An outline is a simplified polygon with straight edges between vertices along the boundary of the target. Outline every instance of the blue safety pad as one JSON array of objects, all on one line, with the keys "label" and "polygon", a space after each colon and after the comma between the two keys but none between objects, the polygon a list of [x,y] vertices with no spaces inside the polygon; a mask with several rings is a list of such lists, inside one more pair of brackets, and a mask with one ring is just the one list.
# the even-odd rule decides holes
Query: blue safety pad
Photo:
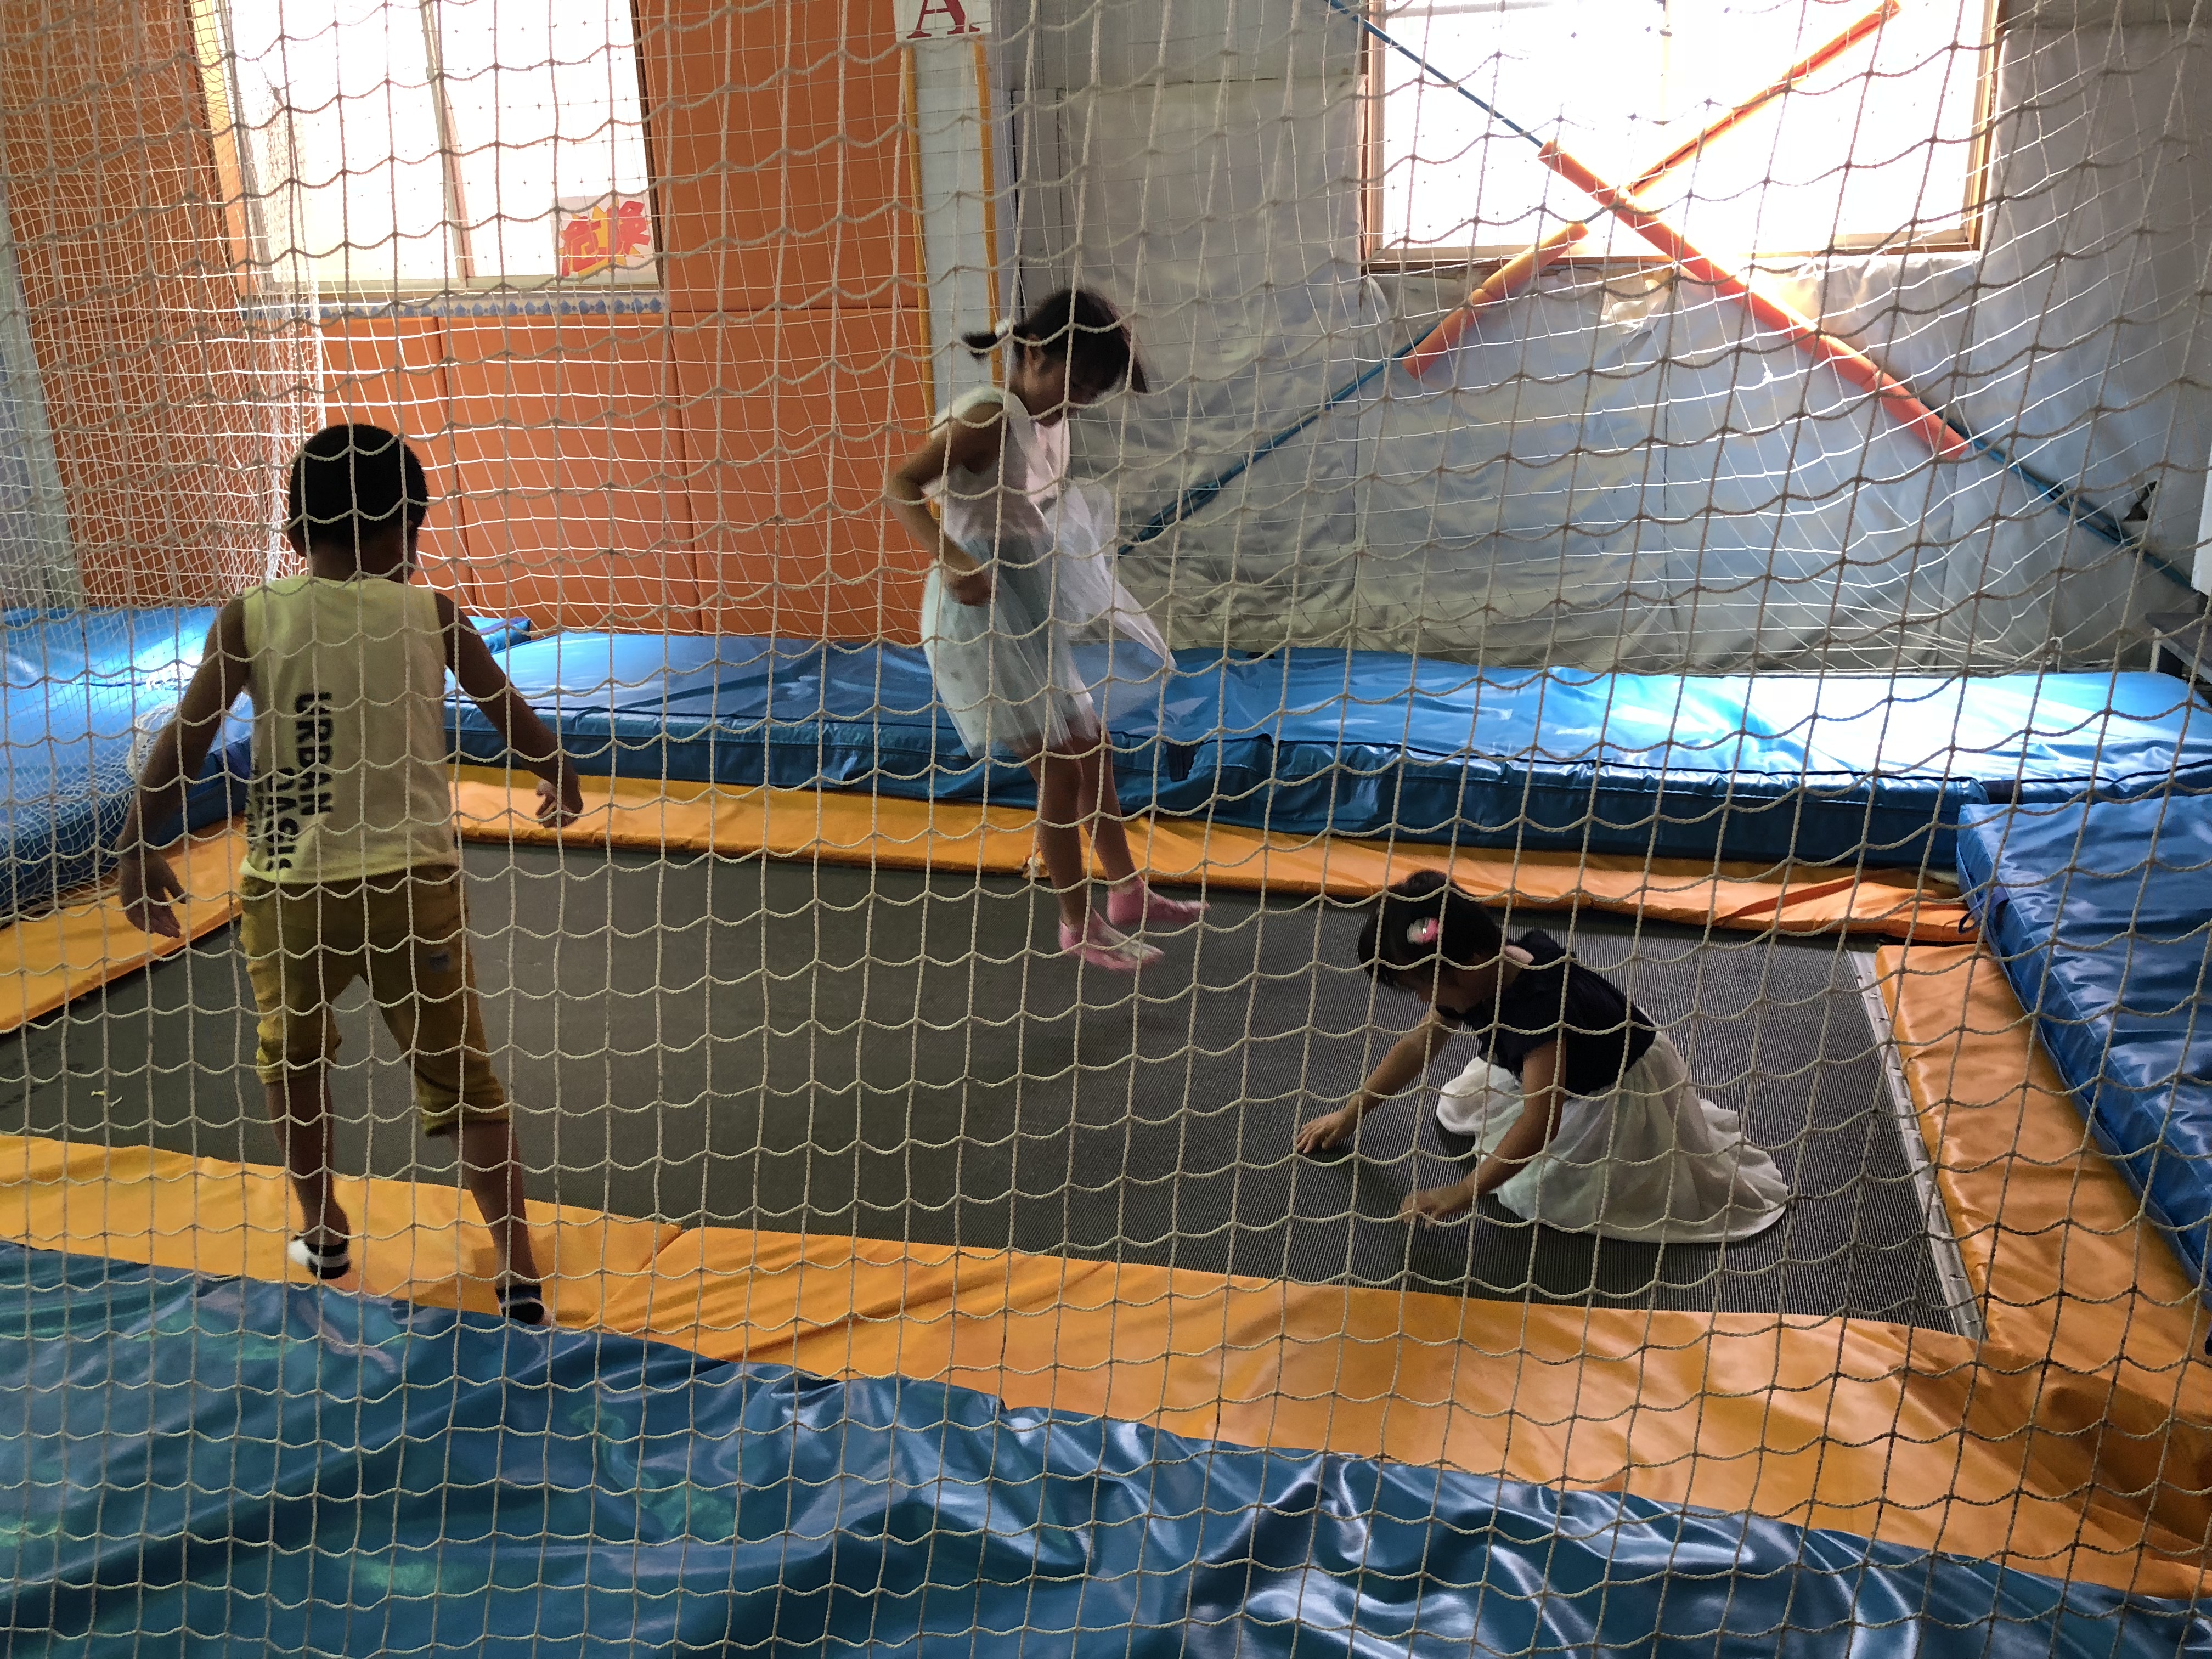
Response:
[{"label": "blue safety pad", "polygon": [[[198,665],[216,612],[210,607],[131,611],[9,611],[0,615],[0,728],[5,741],[5,796],[0,802],[0,844],[7,848],[6,883],[0,901],[12,915],[98,878],[112,862],[105,850],[120,829],[135,782],[134,757],[166,721]],[[186,823],[197,830],[242,810],[249,765],[242,704],[187,795]],[[527,636],[526,620],[479,622],[487,636],[503,645]],[[173,822],[153,829],[164,840],[183,827]]]},{"label": "blue safety pad", "polygon": [[[1680,677],[1476,669],[1382,653],[1292,649],[1255,659],[1181,653],[1171,674],[1138,683],[1148,660],[1126,647],[1114,665],[1100,646],[1080,653],[1085,672],[1103,685],[1124,805],[1303,834],[1394,835],[1416,841],[1701,859],[1849,860],[1948,868],[1960,810],[1989,798],[2045,802],[2162,787],[2179,772],[2212,777],[2212,716],[2179,681],[2151,673],[1956,678]],[[935,700],[924,657],[914,647],[757,639],[574,633],[522,644],[506,656],[522,695],[553,715],[582,769],[602,774],[747,786],[853,788],[908,798],[1033,804],[1034,790],[1019,768],[971,758]],[[465,756],[496,763],[501,752],[488,722],[459,707],[456,739]]]},{"label": "blue safety pad", "polygon": [[[29,908],[98,877],[111,862],[104,850],[119,829],[133,788],[132,756],[166,720],[198,665],[215,611],[198,608],[130,611],[10,611],[0,617],[0,647],[5,653],[0,714],[5,734],[5,799],[0,801],[0,830],[8,849],[7,885],[0,898],[10,912]],[[189,819],[195,828],[234,811],[230,781],[217,756],[215,764],[188,794]]]},{"label": "blue safety pad", "polygon": [[601,1334],[550,1331],[305,1286],[220,1279],[0,1244],[0,1480],[10,1493],[0,1554],[5,1626],[48,1652],[396,1654],[550,1659],[693,1654],[1111,1656],[1162,1650],[1304,1659],[1334,1655],[1698,1654],[1708,1659],[1972,1651],[1983,1659],[2162,1659],[2212,1641],[2212,1621],[2185,1607],[1767,1520],[1352,1458],[1204,1443],[1139,1425],[1003,1406],[981,1392],[895,1377],[833,1381]]},{"label": "blue safety pad", "polygon": [[2203,1287],[2212,1241],[2212,796],[2181,793],[2050,810],[1970,808],[1959,834],[1959,874],[1984,932],[2046,1048],[2082,1108],[2097,1141],[2171,1233],[2188,1268]]}]

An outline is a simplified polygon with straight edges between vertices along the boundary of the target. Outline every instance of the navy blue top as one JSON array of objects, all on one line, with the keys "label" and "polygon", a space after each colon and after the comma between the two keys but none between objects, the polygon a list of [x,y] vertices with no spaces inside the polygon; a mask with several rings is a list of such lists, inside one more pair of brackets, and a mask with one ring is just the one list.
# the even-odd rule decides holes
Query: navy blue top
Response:
[{"label": "navy blue top", "polygon": [[1605,976],[1574,960],[1561,945],[1543,932],[1532,929],[1512,941],[1532,957],[1496,1000],[1492,1018],[1478,1025],[1480,1010],[1454,1017],[1474,1033],[1490,1060],[1521,1078],[1528,1054],[1555,1041],[1559,1044],[1559,1079],[1570,1094],[1603,1097],[1648,1052],[1657,1034],[1656,1025]]}]

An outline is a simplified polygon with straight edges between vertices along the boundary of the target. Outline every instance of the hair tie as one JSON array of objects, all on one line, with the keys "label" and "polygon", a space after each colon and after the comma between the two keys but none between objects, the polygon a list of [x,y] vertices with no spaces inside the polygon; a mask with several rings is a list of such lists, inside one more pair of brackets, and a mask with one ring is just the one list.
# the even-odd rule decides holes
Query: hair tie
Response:
[{"label": "hair tie", "polygon": [[1423,945],[1434,945],[1441,933],[1441,920],[1435,917],[1425,917],[1415,921],[1407,928],[1407,938],[1409,943]]}]

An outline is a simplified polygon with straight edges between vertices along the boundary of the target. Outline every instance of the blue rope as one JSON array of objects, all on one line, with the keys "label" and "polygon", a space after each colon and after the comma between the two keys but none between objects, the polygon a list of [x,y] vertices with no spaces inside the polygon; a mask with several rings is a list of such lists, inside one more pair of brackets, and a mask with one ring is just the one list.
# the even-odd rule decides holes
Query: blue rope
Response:
[{"label": "blue rope", "polygon": [[1448,76],[1342,0],[1324,0],[1330,9],[1346,17],[1389,49],[1406,58],[1443,88],[1455,92],[1522,138],[1540,148],[1543,141],[1467,87],[1462,79]]},{"label": "blue rope", "polygon": [[1198,484],[1185,489],[1172,503],[1164,507],[1123,544],[1123,551],[1153,539],[1178,521],[1209,504],[1229,484],[1258,462],[1318,422],[1327,413],[1354,395],[1413,350],[1416,340],[1376,363],[1329,394],[1322,404],[1294,422],[1275,432],[1235,463]]},{"label": "blue rope", "polygon": [[1985,457],[1996,460],[2034,489],[2044,500],[2065,512],[2070,521],[2081,523],[2118,548],[2131,548],[2147,563],[2185,588],[2191,586],[2191,580],[2155,551],[2134,541],[2110,514],[2062,485],[2011,458],[1993,442],[1966,428],[1947,411],[1939,416],[1947,426]]},{"label": "blue rope", "polygon": [[[1141,545],[1211,503],[1228,484],[1307,429],[1413,350],[1411,343],[1331,392],[1321,406],[1270,435],[1243,458],[1196,485],[1188,487],[1123,544],[1121,551]],[[1995,461],[2021,479],[2045,501],[2114,546],[2130,550],[2155,570],[2185,588],[2191,581],[2163,557],[2133,539],[2111,515],[2074,490],[2028,468],[1992,441],[1963,426],[1948,411],[1938,411],[1939,419],[1979,454]],[[1543,141],[1455,77],[1451,77],[1342,0],[1324,0],[1324,3],[1409,62],[1443,88],[1456,93],[1514,133],[1540,149]],[[1606,212],[1616,211],[1609,204],[1598,203]]]}]

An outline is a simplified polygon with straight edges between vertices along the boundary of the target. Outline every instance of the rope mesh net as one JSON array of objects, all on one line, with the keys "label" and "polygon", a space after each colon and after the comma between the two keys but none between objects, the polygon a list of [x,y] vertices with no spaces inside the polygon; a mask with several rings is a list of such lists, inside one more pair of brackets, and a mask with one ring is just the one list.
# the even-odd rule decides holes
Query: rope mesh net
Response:
[{"label": "rope mesh net", "polygon": [[[608,1652],[1798,1652],[2173,1653],[2212,1642],[2200,1600],[2212,1495],[2204,1292],[2212,1121],[2200,1025],[2212,842],[2197,566],[2212,441],[2212,33],[2189,0],[1986,6],[1961,0],[897,1],[888,7],[642,0],[3,0],[0,20],[0,519],[9,865],[0,1268],[8,1623],[40,1651]],[[363,984],[337,1000],[328,1163],[352,1233],[349,1275],[319,1290],[286,1255],[303,1221],[262,1087],[238,866],[256,757],[241,698],[171,821],[185,942],[155,944],[120,908],[112,868],[126,808],[228,601],[304,568],[283,529],[292,456],[340,420],[402,434],[429,471],[420,580],[454,601],[583,775],[580,818],[545,829],[501,726],[445,688],[468,929],[489,1057],[512,1101],[550,1331],[498,1318],[496,1255],[453,1141],[421,1134],[415,1077]],[[1138,869],[1204,915],[1141,932],[1159,957],[1127,975],[1066,953],[1026,753],[971,753],[921,643],[950,615],[884,483],[980,387],[1022,426],[1021,353],[962,344],[1073,286],[1114,304],[1150,380],[1066,414],[1066,489],[1112,509],[1097,554],[1176,651],[1073,645]],[[1568,1100],[1611,1222],[1577,1229],[1524,1181],[1437,1224],[1401,1206],[1488,1169],[1526,1099],[1461,1034],[1335,1147],[1297,1151],[1300,1127],[1358,1097],[1425,1011],[1360,956],[1378,893],[1426,869],[1485,902],[1532,974],[1561,948],[1622,994],[1687,1080],[1668,1101],[1784,1189],[1760,1225],[1694,1237],[1620,1207],[1687,1167],[1622,1128],[1663,1092]],[[1088,902],[1105,915],[1115,855],[1093,835]],[[402,693],[366,683],[343,718],[375,722]]]}]

